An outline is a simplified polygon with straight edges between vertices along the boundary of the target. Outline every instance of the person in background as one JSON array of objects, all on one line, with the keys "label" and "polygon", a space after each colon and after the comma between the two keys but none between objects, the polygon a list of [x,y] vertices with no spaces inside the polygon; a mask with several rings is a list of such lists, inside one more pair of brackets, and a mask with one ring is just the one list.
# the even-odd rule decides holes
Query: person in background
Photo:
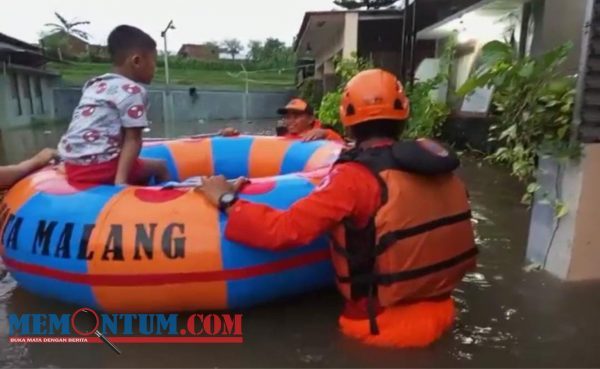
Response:
[{"label": "person in background", "polygon": [[238,198],[237,192],[246,180],[238,179],[233,185],[220,176],[208,178],[195,190],[229,217],[224,233],[226,239],[253,247],[274,251],[288,249],[309,243],[326,232],[331,234],[331,251],[338,287],[347,303],[338,321],[343,333],[367,344],[389,347],[424,347],[430,345],[452,326],[455,316],[455,309],[451,294],[467,272],[476,266],[477,249],[475,245],[469,204],[465,186],[453,172],[460,164],[457,156],[430,139],[397,141],[409,116],[409,102],[402,86],[393,74],[380,69],[362,71],[347,83],[340,107],[342,123],[356,140],[356,147],[343,153],[319,186],[305,198],[299,200],[286,210],[280,210]]},{"label": "person in background", "polygon": [[163,160],[147,159],[139,159],[142,143],[142,131],[149,125],[146,114],[147,104],[147,90],[140,84],[150,84],[154,76],[157,54],[155,41],[147,34],[139,29],[128,25],[122,25],[115,28],[108,37],[108,49],[113,65],[113,71],[90,80],[84,85],[81,99],[73,114],[69,127],[59,143],[58,150],[64,162],[65,171],[69,181],[105,184],[146,184],[153,177],[159,182],[167,181],[169,176],[166,164]]},{"label": "person in background", "polygon": [[32,157],[17,164],[4,166],[0,166],[0,191],[4,191],[11,187],[24,177],[33,172],[40,169],[49,164],[52,160],[57,158],[58,154],[56,150],[48,148],[45,148]]},{"label": "person in background", "polygon": [[[330,140],[345,143],[344,139],[332,129],[323,128],[320,121],[315,117],[313,108],[305,101],[299,98],[294,98],[284,107],[277,110],[278,114],[283,116],[283,124],[277,126],[278,135],[290,139],[297,139],[306,141],[319,140]],[[238,131],[232,128],[225,128],[220,133],[225,136],[232,136],[239,135]]]}]

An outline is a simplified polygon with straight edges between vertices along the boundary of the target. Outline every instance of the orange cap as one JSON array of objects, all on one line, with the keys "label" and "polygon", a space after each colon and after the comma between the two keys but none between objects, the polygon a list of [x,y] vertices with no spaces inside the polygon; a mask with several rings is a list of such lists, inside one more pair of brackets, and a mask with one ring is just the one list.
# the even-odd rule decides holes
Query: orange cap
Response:
[{"label": "orange cap", "polygon": [[307,102],[299,98],[294,98],[284,107],[277,110],[277,114],[284,115],[291,111],[310,114],[313,114],[313,110]]},{"label": "orange cap", "polygon": [[343,125],[347,127],[369,121],[382,119],[397,120],[406,120],[409,115],[409,101],[401,83],[392,73],[379,69],[371,69],[360,72],[349,81],[344,89],[340,106],[340,115]]}]

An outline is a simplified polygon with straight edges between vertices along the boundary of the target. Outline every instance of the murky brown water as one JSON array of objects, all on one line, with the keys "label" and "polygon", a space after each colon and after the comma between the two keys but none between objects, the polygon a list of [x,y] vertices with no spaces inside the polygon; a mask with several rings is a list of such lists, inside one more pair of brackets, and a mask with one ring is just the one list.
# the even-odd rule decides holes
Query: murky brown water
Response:
[{"label": "murky brown water", "polygon": [[[518,202],[522,188],[498,168],[479,165],[476,159],[465,159],[461,173],[469,185],[477,224],[477,232],[482,250],[478,270],[467,277],[455,296],[460,312],[458,321],[452,332],[430,348],[419,350],[390,350],[367,347],[344,337],[337,331],[336,321],[342,301],[334,290],[327,290],[244,311],[244,343],[238,345],[194,344],[119,344],[124,354],[118,357],[104,345],[8,344],[7,313],[72,313],[74,307],[39,298],[20,289],[9,276],[0,282],[0,366],[5,367],[511,367],[600,367],[600,321],[596,318],[600,310],[600,283],[569,284],[561,282],[542,272],[523,271],[529,213]],[[55,144],[63,128],[41,128],[2,132],[1,162],[12,162],[22,159],[44,146]],[[155,125],[149,135],[157,137],[216,131],[220,124],[199,123],[193,125],[169,127]],[[243,131],[254,132],[273,131],[273,122],[260,122],[252,124],[238,125]]]}]

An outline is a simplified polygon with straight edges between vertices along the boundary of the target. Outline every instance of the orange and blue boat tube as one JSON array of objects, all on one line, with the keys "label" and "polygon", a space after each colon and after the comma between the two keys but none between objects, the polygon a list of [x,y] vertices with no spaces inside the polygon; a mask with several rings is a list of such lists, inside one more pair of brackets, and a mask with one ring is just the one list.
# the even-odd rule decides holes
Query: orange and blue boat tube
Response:
[{"label": "orange and blue boat tube", "polygon": [[[242,308],[268,302],[288,295],[301,293],[333,284],[334,280],[326,236],[293,250],[280,252],[263,251],[229,241],[222,236],[228,219],[189,188],[89,185],[74,186],[56,169],[48,167],[25,178],[8,191],[0,206],[0,253],[6,266],[21,287],[35,294],[109,312],[150,312]],[[230,138],[188,138],[145,143],[140,157],[166,159],[172,180],[181,181],[194,176],[220,174],[230,178],[245,176],[253,181],[242,190],[241,197],[283,209],[310,193],[342,150],[339,144],[329,141],[303,142],[273,137],[241,136]]]}]

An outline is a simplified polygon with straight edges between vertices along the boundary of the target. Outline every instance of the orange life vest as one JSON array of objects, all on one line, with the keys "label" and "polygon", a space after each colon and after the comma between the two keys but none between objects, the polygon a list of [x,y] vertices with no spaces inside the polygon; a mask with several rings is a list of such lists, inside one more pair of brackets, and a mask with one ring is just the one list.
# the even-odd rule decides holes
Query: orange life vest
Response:
[{"label": "orange life vest", "polygon": [[[477,250],[471,223],[471,215],[466,188],[458,177],[451,172],[459,165],[458,158],[433,142],[428,140],[419,142],[413,141],[398,142],[390,146],[365,149],[353,149],[342,155],[338,162],[355,162],[366,166],[377,177],[382,189],[381,205],[365,227],[359,229],[347,220],[333,232],[332,253],[339,289],[346,299],[353,300],[368,298],[369,314],[372,334],[379,332],[374,317],[375,302],[382,307],[449,296],[467,271],[475,267]],[[442,149],[435,154],[425,146]]]}]

